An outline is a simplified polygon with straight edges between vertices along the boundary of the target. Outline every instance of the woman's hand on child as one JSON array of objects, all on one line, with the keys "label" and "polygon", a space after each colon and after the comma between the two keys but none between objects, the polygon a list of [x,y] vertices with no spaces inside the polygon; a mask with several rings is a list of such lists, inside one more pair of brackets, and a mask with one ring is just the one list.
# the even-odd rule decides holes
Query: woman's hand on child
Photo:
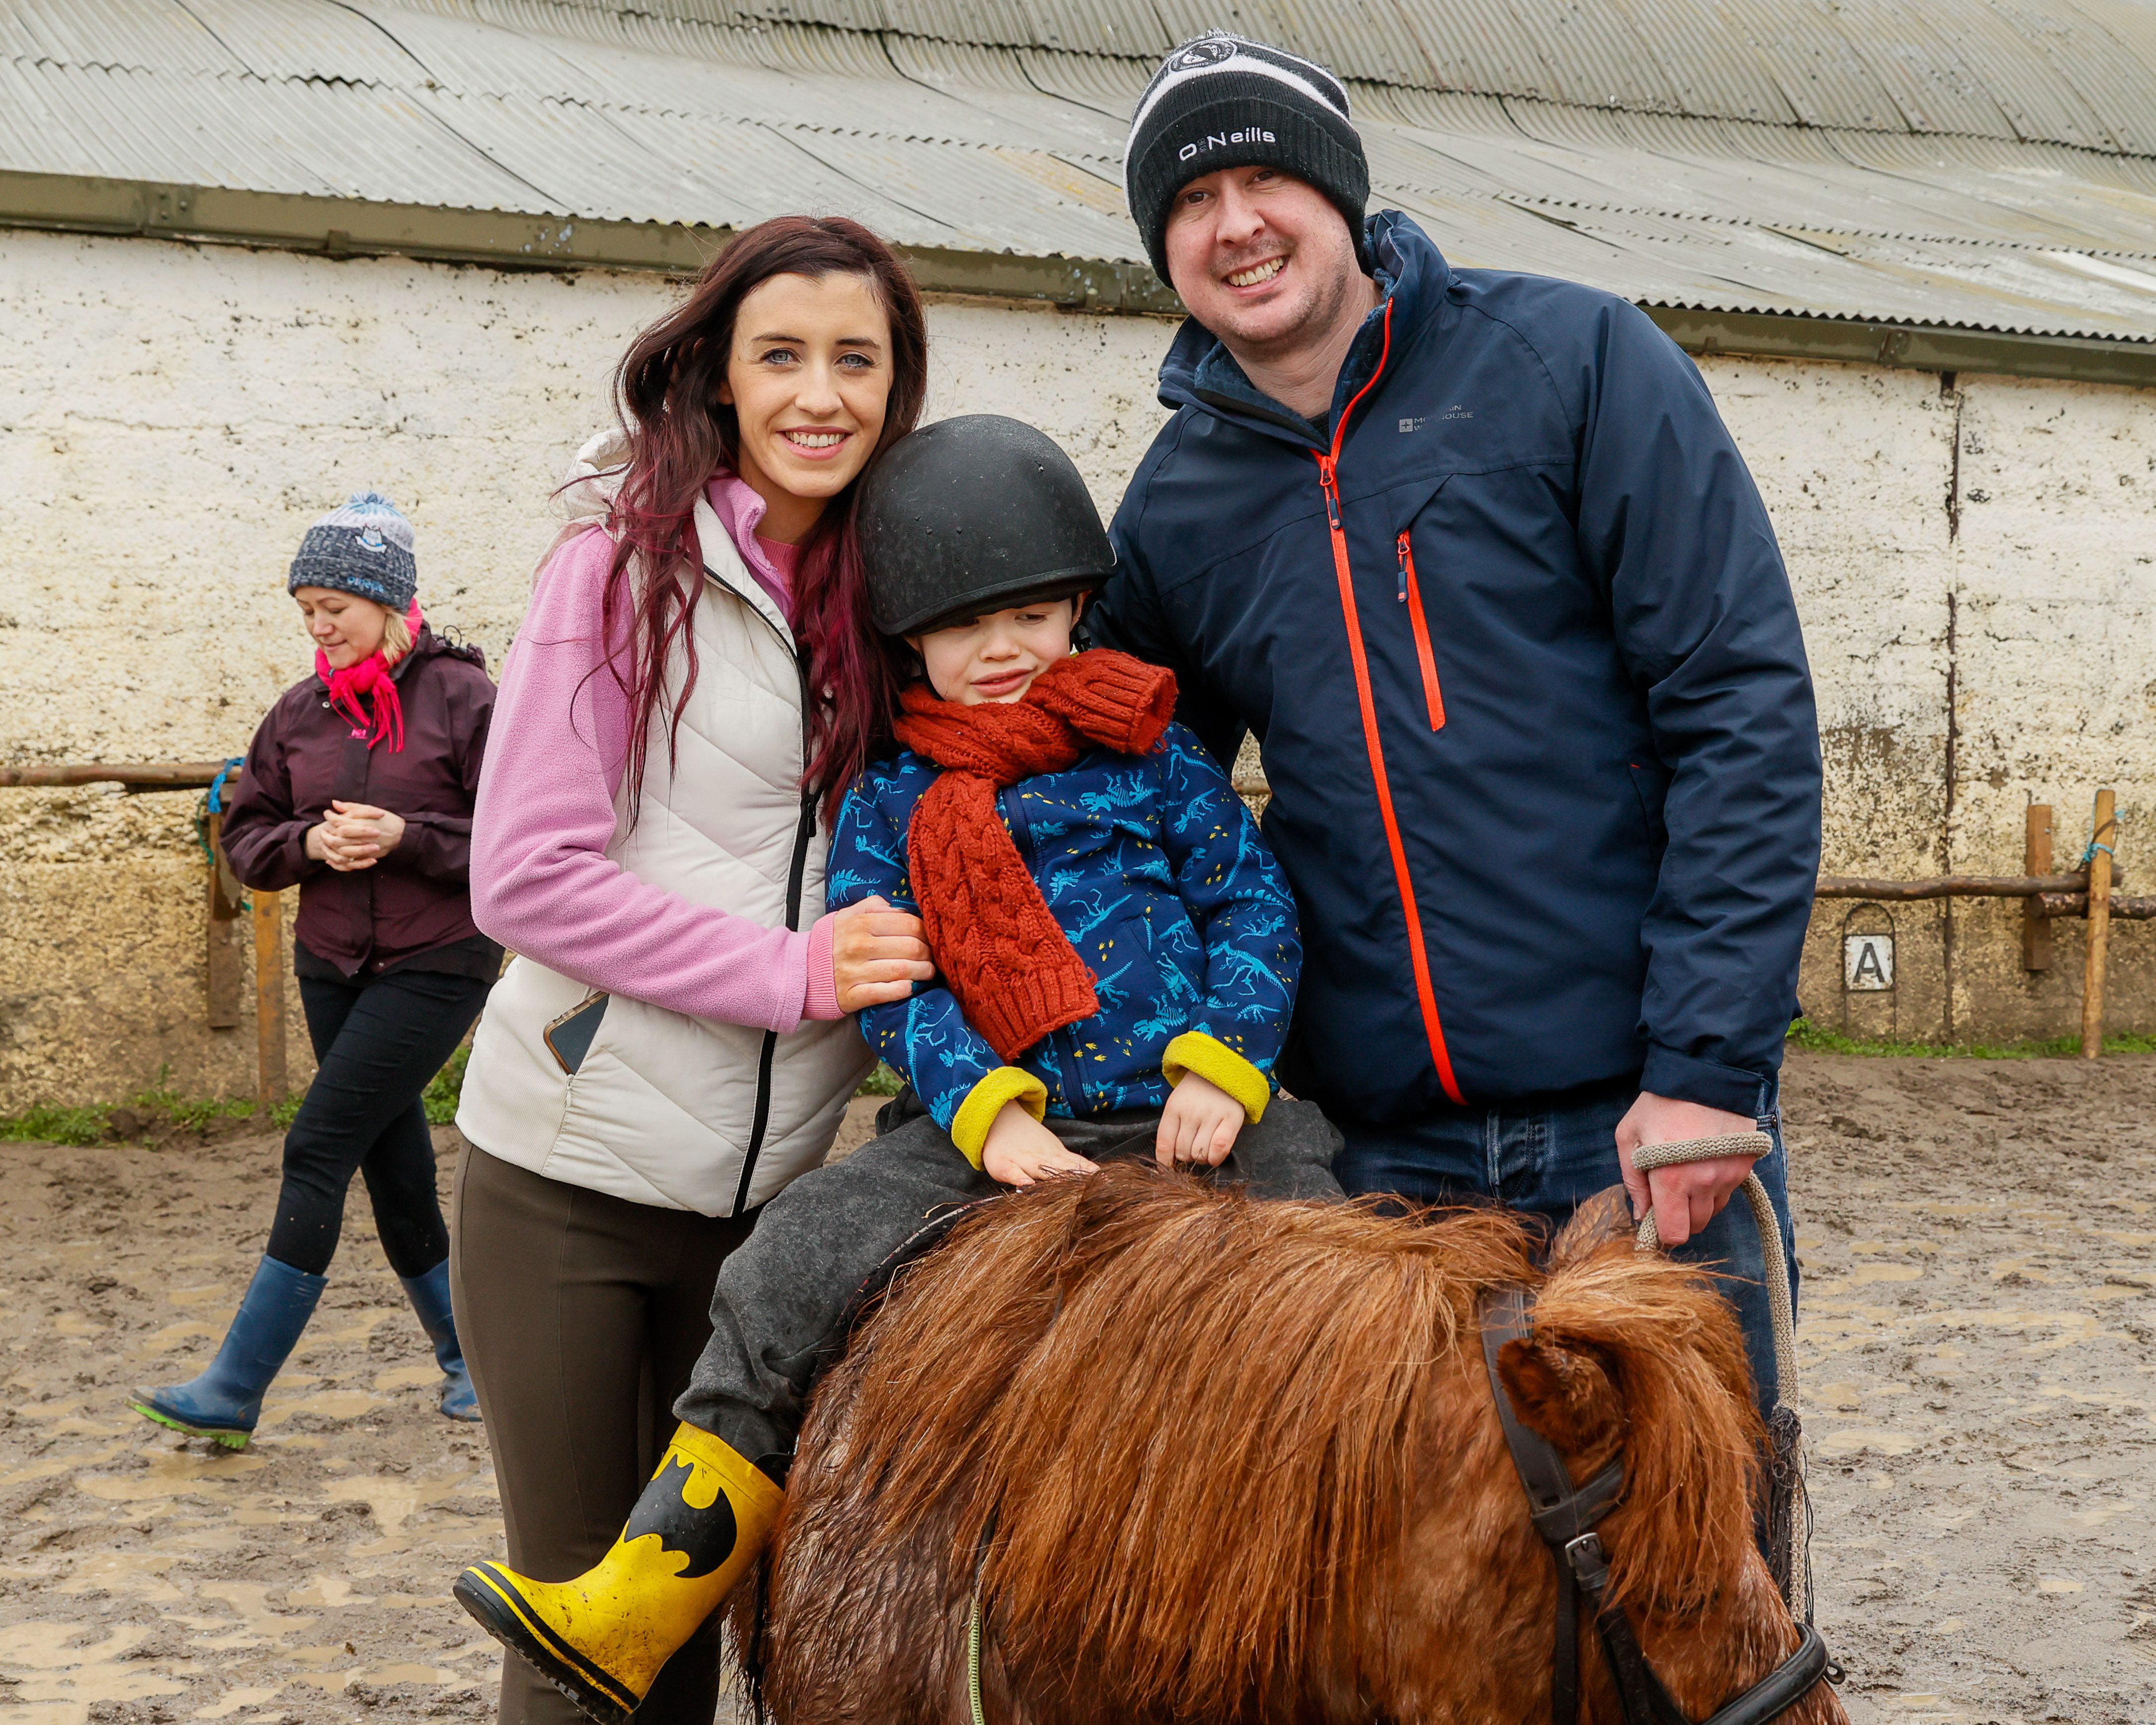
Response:
[{"label": "woman's hand on child", "polygon": [[1056,1136],[1014,1101],[1005,1103],[990,1126],[983,1149],[982,1170],[1001,1183],[1023,1188],[1049,1177],[1094,1172],[1097,1165],[1065,1147]]},{"label": "woman's hand on child", "polygon": [[1218,1166],[1229,1154],[1246,1116],[1243,1105],[1218,1086],[1195,1073],[1186,1072],[1175,1086],[1164,1108],[1157,1136],[1157,1160],[1163,1168],[1194,1165]]},{"label": "woman's hand on child", "polygon": [[912,994],[916,984],[931,980],[935,973],[919,917],[892,907],[880,896],[870,896],[834,913],[832,947],[837,1003],[841,1012],[852,1014],[869,1006],[906,999]]}]

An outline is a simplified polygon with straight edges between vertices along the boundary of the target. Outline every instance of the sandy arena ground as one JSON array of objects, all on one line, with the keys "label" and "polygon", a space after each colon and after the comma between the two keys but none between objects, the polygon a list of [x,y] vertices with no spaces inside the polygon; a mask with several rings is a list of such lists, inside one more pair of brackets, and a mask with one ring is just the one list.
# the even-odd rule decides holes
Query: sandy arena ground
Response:
[{"label": "sandy arena ground", "polygon": [[[1960,1720],[2156,1725],[2156,1060],[1974,1063],[1797,1056],[1787,1085],[1805,1284],[1802,1306],[1821,1629],[1851,1674],[1844,1695],[1857,1722]],[[116,1722],[487,1718],[499,1656],[447,1598],[457,1568],[498,1550],[497,1504],[482,1436],[435,1413],[435,1369],[357,1199],[324,1309],[271,1396],[257,1442],[239,1456],[154,1431],[121,1406],[130,1384],[182,1378],[208,1357],[257,1255],[274,1194],[275,1141],[242,1137],[86,1149],[0,1144],[0,1335],[9,1399],[0,1411],[0,1706],[25,1725]]]}]

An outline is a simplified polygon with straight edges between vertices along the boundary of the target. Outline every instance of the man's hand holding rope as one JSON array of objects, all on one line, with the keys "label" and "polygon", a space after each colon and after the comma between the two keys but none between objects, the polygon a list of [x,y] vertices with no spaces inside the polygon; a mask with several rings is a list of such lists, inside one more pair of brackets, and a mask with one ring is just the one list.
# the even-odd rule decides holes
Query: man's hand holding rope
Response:
[{"label": "man's hand holding rope", "polygon": [[1662,1245],[1674,1248],[1705,1229],[1743,1183],[1755,1158],[1742,1155],[1722,1156],[1641,1173],[1635,1167],[1634,1152],[1645,1146],[1752,1132],[1758,1129],[1753,1118],[1677,1099],[1642,1092],[1619,1124],[1615,1134],[1623,1178],[1636,1220],[1652,1205]]}]

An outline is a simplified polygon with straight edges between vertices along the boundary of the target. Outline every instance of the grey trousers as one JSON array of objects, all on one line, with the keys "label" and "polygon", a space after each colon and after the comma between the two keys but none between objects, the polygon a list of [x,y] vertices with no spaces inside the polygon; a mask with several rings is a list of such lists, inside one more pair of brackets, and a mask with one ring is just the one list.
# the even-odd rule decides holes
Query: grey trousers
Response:
[{"label": "grey trousers", "polygon": [[[674,1409],[680,1419],[715,1435],[782,1482],[817,1373],[844,1349],[844,1327],[858,1296],[916,1235],[957,1209],[1009,1191],[971,1165],[909,1090],[879,1114],[880,1135],[847,1159],[805,1173],[763,1207],[751,1237],[721,1265],[711,1308],[712,1335]],[[1273,1198],[1339,1198],[1342,1193],[1330,1168],[1342,1139],[1313,1104],[1276,1097],[1258,1124],[1244,1126],[1220,1175]],[[1157,1111],[1123,1111],[1083,1120],[1051,1117],[1045,1122],[1069,1147],[1094,1160],[1153,1153]]]}]

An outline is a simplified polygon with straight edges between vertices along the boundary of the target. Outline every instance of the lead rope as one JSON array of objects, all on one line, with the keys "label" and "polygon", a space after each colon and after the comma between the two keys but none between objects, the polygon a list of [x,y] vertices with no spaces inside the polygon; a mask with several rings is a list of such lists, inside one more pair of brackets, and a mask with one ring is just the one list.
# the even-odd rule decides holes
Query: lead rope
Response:
[{"label": "lead rope", "polygon": [[[1760,1240],[1777,1373],[1777,1403],[1795,1416],[1799,1412],[1799,1369],[1789,1265],[1781,1230],[1765,1188],[1755,1172],[1747,1172],[1743,1185]],[[1730,1155],[1763,1156],[1774,1148],[1770,1135],[1757,1131],[1638,1147],[1633,1153],[1634,1166],[1644,1175],[1656,1169]],[[1792,1506],[1785,1555],[1791,1612],[1800,1622],[1810,1620],[1810,1580],[1804,1548],[1809,1509],[1803,1479],[1801,1443],[1794,1461],[1797,1498]],[[1651,1206],[1638,1226],[1637,1244],[1642,1250],[1660,1250],[1661,1240]]]}]

